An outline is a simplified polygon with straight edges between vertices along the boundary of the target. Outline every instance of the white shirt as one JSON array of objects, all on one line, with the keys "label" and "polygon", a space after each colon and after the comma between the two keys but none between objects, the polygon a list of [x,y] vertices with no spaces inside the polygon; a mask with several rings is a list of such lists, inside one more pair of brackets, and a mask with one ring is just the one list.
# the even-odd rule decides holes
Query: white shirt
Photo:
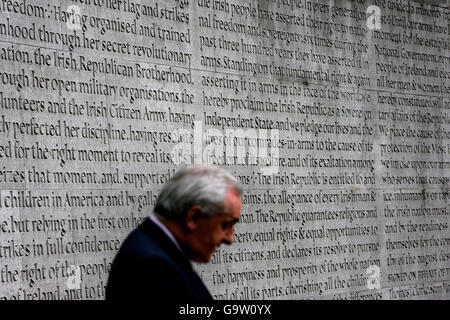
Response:
[{"label": "white shirt", "polygon": [[149,218],[165,233],[172,241],[180,251],[182,254],[183,252],[179,244],[173,235],[161,221],[154,215],[150,215]]}]

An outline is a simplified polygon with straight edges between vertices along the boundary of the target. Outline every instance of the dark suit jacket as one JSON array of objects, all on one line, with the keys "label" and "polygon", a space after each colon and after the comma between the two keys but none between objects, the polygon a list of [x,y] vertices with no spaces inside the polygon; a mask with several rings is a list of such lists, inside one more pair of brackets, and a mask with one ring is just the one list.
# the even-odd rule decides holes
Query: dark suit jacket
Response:
[{"label": "dark suit jacket", "polygon": [[113,262],[110,272],[106,290],[106,300],[128,300],[137,301],[144,300],[148,303],[154,301],[209,301],[213,298],[193,268],[190,263],[166,234],[153,222],[148,217],[138,228],[131,232],[122,245]]}]

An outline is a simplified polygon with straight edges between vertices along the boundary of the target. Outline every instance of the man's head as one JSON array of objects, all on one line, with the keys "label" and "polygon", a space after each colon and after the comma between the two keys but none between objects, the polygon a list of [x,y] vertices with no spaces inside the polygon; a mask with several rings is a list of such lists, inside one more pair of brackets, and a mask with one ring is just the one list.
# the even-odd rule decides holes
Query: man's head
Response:
[{"label": "man's head", "polygon": [[207,166],[191,166],[179,171],[162,189],[155,206],[155,214],[163,221],[179,242],[185,253],[191,260],[199,262],[208,262],[217,247],[222,243],[232,244],[234,234],[234,225],[239,219],[241,215],[241,190],[235,178],[223,169]]}]

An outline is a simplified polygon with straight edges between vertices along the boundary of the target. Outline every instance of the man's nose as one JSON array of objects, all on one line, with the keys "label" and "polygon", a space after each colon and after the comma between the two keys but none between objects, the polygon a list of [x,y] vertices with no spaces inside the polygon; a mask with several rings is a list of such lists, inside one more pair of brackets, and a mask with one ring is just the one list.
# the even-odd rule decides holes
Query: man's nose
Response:
[{"label": "man's nose", "polygon": [[226,244],[231,245],[233,243],[234,237],[234,232],[233,228],[229,230],[226,230],[225,232],[223,242]]}]

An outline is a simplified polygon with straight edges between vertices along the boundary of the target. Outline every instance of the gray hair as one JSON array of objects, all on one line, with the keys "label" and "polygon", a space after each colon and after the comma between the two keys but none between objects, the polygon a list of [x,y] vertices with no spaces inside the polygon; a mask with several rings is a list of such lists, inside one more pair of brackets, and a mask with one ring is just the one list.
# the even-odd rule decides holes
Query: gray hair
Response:
[{"label": "gray hair", "polygon": [[170,220],[176,220],[181,221],[192,206],[197,205],[202,207],[204,214],[210,216],[214,216],[226,209],[224,203],[227,192],[230,187],[238,194],[241,195],[242,191],[236,179],[229,173],[223,169],[211,166],[189,166],[178,171],[163,187],[155,204],[154,211],[157,216]]}]

